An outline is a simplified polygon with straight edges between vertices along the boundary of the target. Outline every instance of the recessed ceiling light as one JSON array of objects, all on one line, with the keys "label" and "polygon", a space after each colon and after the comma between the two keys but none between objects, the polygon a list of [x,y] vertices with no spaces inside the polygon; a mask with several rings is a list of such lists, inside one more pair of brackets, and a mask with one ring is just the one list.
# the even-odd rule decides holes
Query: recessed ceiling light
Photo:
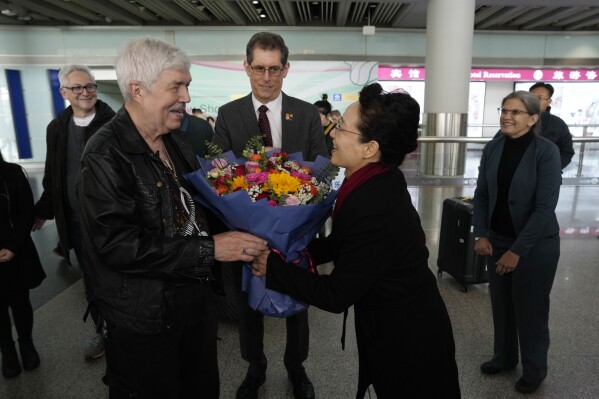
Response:
[{"label": "recessed ceiling light", "polygon": [[261,14],[260,15],[261,18],[266,18],[266,14],[263,13]]}]

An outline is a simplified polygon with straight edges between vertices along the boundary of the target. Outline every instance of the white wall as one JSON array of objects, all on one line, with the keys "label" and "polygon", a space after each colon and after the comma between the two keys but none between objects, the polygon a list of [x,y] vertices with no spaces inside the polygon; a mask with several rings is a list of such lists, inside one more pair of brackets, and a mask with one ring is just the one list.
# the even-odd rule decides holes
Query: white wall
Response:
[{"label": "white wall", "polygon": [[[33,158],[26,161],[41,162],[45,161],[45,127],[52,118],[52,103],[46,69],[73,63],[81,63],[94,67],[112,68],[116,55],[124,43],[139,36],[148,35],[164,40],[171,40],[196,60],[229,60],[241,62],[244,57],[246,43],[251,35],[261,29],[254,27],[191,28],[145,27],[138,28],[92,27],[64,28],[34,28],[0,27],[0,149],[8,160],[16,161],[16,147],[4,73],[5,68],[21,70],[33,154]],[[270,27],[267,29],[282,34],[290,49],[290,61],[305,60],[373,61],[388,64],[423,66],[426,48],[426,31],[378,29],[375,36],[363,36],[360,28],[316,28]],[[473,66],[519,66],[523,67],[580,66],[591,68],[599,66],[599,32],[579,33],[474,33]],[[513,82],[490,82],[486,88],[484,123],[493,123],[497,120],[495,110],[502,97],[513,90]],[[105,100],[115,109],[119,108],[122,101],[117,89],[111,85],[98,91],[98,97]]]}]

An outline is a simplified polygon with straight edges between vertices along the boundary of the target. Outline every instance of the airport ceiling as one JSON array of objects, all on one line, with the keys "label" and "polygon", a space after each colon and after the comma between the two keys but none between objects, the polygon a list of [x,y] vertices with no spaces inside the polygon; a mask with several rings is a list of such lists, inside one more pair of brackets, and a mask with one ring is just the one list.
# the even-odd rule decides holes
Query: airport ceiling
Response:
[{"label": "airport ceiling", "polygon": [[[61,27],[86,26],[183,26],[193,27],[218,26],[261,27],[280,26],[303,27],[360,27],[366,25],[373,25],[378,28],[413,29],[426,29],[427,0],[390,0],[368,1],[337,0],[321,1],[265,0],[256,1],[248,0],[10,0],[0,0],[0,25],[24,27],[46,26]],[[555,31],[560,32],[599,31],[599,0],[475,0],[475,31]]]}]

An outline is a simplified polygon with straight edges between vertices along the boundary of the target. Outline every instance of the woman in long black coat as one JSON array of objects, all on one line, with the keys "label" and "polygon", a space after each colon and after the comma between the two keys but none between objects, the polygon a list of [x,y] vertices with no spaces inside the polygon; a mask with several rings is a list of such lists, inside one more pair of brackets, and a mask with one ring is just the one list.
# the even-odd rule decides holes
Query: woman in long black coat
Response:
[{"label": "woman in long black coat", "polygon": [[403,174],[398,168],[405,156],[416,148],[419,119],[419,105],[409,94],[402,92],[385,93],[377,83],[365,87],[361,92],[359,102],[350,105],[333,134],[332,163],[346,168],[346,178],[339,191],[333,217],[332,233],[328,237],[314,240],[308,248],[317,264],[333,261],[335,270],[329,275],[317,275],[284,263],[276,253],[264,254],[253,265],[256,275],[266,274],[266,286],[331,312],[342,313],[354,304],[356,333],[359,356],[359,379],[356,398],[363,398],[369,385],[373,385],[378,398],[460,398],[460,392],[451,323],[444,303],[439,293],[434,275],[428,268],[428,252],[418,213],[413,206]]},{"label": "woman in long black coat", "polygon": [[34,219],[34,205],[32,191],[22,168],[18,165],[5,162],[0,153],[0,349],[2,353],[2,373],[5,378],[12,378],[20,374],[21,368],[13,339],[9,308],[11,309],[13,318],[17,332],[22,363],[25,370],[32,370],[39,366],[40,360],[32,340],[33,312],[29,297],[29,290],[40,285],[45,276],[34,244],[30,235]]}]

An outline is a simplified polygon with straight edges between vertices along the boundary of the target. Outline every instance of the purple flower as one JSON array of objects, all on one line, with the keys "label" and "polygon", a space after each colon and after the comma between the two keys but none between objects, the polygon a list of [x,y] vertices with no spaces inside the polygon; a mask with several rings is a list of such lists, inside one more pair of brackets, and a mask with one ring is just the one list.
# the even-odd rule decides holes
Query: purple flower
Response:
[{"label": "purple flower", "polygon": [[298,205],[300,205],[300,201],[299,198],[293,195],[291,195],[285,199],[285,205],[293,206]]},{"label": "purple flower", "polygon": [[290,171],[290,175],[304,181],[309,181],[311,180],[311,176],[307,174],[302,173],[292,170]]},{"label": "purple flower", "polygon": [[258,168],[259,170],[259,163],[254,161],[248,161],[245,163],[245,167],[248,173],[255,173]]},{"label": "purple flower", "polygon": [[228,164],[227,160],[223,158],[216,158],[211,161],[211,165],[215,168],[223,168],[227,166]]},{"label": "purple flower", "polygon": [[268,181],[268,177],[269,173],[267,172],[258,172],[256,173],[250,173],[245,176],[246,180],[246,181],[258,184],[262,184]]}]

